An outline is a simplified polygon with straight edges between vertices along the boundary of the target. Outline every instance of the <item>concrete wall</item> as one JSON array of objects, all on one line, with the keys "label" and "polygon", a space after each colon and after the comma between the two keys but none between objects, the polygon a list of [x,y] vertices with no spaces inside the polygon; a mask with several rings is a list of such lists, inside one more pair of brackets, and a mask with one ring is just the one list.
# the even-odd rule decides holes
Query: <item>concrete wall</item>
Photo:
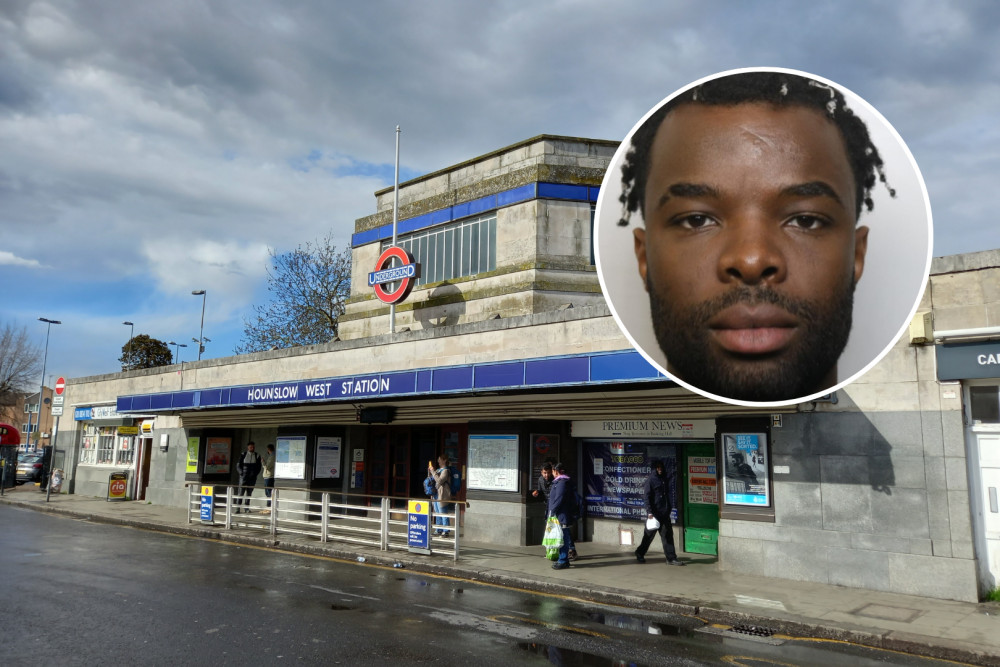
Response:
[{"label": "concrete wall", "polygon": [[[790,474],[774,475],[775,523],[725,521],[720,526],[720,562],[725,570],[896,592],[972,601],[978,599],[977,566],[970,500],[969,468],[960,384],[937,381],[934,345],[911,345],[905,335],[887,355],[863,377],[839,393],[838,405],[804,404],[797,415],[785,415],[782,428],[773,430],[773,465],[790,467]],[[919,311],[932,310],[935,331],[1000,325],[1000,252],[989,251],[936,260]]]}]

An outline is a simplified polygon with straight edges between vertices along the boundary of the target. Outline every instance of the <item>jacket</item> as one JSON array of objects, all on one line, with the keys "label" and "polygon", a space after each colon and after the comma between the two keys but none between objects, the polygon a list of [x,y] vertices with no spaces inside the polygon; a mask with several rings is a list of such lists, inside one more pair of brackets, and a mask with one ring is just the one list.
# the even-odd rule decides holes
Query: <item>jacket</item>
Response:
[{"label": "jacket", "polygon": [[261,470],[262,464],[260,455],[255,452],[251,452],[248,450],[241,455],[237,467],[238,473],[241,481],[255,481]]},{"label": "jacket", "polygon": [[664,475],[658,475],[655,470],[657,463],[663,464],[662,460],[653,460],[651,463],[652,471],[644,484],[644,504],[647,515],[651,514],[659,520],[661,524],[669,523],[669,518],[673,505],[670,489],[671,476],[667,472],[664,465]]},{"label": "jacket", "polygon": [[437,491],[436,500],[441,501],[451,500],[451,472],[449,467],[445,466],[437,469],[432,473],[437,487]]},{"label": "jacket", "polygon": [[262,467],[263,477],[266,479],[270,479],[275,477],[274,467],[275,469],[275,454],[269,452],[263,457]]},{"label": "jacket", "polygon": [[567,475],[557,475],[552,482],[549,495],[548,511],[550,516],[556,516],[562,525],[566,525],[574,522],[578,519],[579,511],[579,499],[575,489],[575,485]]}]

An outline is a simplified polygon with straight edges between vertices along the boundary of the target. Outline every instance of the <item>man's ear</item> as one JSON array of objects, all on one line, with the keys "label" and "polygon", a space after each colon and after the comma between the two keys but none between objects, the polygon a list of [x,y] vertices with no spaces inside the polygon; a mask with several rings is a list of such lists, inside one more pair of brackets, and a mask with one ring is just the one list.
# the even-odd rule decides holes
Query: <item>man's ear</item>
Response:
[{"label": "man's ear", "polygon": [[634,251],[636,256],[639,273],[643,283],[644,288],[648,291],[647,284],[647,269],[646,250],[645,229],[637,227],[633,230],[634,242]]},{"label": "man's ear", "polygon": [[855,232],[854,265],[854,280],[855,284],[859,281],[863,273],[865,258],[867,250],[867,245],[869,228],[865,226],[859,226]]}]

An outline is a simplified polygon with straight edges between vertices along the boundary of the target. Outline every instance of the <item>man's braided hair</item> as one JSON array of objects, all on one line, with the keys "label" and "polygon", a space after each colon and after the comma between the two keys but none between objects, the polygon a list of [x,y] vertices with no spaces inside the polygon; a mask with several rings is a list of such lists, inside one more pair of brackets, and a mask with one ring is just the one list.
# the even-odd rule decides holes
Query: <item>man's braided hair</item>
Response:
[{"label": "man's braided hair", "polygon": [[[623,215],[617,224],[628,225],[632,213],[643,210],[646,184],[649,176],[651,147],[656,134],[665,117],[673,110],[683,105],[732,106],[747,103],[766,103],[780,108],[797,106],[818,110],[834,123],[843,138],[855,183],[856,217],[861,215],[862,202],[869,211],[874,208],[871,192],[877,181],[886,182],[881,155],[872,142],[865,124],[847,105],[843,94],[834,87],[798,75],[781,72],[747,72],[720,77],[696,86],[673,98],[652,114],[634,134],[622,168],[622,193],[619,199],[623,206]],[[895,191],[886,185],[891,196],[895,196]]]}]

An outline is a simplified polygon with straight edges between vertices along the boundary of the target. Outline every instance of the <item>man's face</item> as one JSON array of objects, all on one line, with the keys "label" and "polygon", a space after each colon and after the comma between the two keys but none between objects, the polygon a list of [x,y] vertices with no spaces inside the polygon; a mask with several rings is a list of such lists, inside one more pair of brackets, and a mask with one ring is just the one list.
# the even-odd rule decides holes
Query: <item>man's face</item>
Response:
[{"label": "man's face", "polygon": [[542,470],[541,474],[546,480],[551,481],[554,476],[553,470],[549,469],[542,469]]},{"label": "man's face", "polygon": [[655,332],[671,373],[704,391],[738,400],[771,401],[795,399],[836,385],[836,365],[851,330],[854,283],[862,276],[868,229],[856,228],[855,184],[841,135],[833,123],[817,111],[801,107],[778,108],[759,102],[726,107],[683,105],[666,116],[653,141],[643,207],[645,228],[634,231],[639,271],[649,294]]}]

